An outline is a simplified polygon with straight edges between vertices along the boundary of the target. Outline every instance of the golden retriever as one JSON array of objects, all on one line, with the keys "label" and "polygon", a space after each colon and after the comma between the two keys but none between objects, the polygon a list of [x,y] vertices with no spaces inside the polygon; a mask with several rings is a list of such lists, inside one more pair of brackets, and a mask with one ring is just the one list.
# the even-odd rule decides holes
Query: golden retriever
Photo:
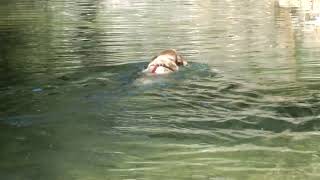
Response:
[{"label": "golden retriever", "polygon": [[148,67],[142,72],[153,74],[166,74],[178,71],[180,66],[185,66],[188,64],[186,60],[174,49],[170,49],[162,51],[159,55],[158,55],[154,57],[148,65]]}]

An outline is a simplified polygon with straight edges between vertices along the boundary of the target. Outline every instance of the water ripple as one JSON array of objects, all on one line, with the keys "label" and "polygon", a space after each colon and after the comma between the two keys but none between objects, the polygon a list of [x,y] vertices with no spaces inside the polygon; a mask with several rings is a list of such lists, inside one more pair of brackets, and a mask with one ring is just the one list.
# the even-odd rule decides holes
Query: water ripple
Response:
[{"label": "water ripple", "polygon": [[[36,179],[40,177],[56,179],[153,179],[318,179],[320,170],[319,159],[320,100],[319,87],[319,34],[309,11],[307,16],[302,8],[284,7],[272,0],[252,1],[197,1],[193,0],[151,1],[134,0],[68,1],[2,0],[0,8],[0,141],[3,146],[0,151],[1,169],[0,176],[6,179]],[[144,76],[141,72],[155,54],[167,48],[175,48],[188,59],[190,66],[170,75],[153,77]]]}]

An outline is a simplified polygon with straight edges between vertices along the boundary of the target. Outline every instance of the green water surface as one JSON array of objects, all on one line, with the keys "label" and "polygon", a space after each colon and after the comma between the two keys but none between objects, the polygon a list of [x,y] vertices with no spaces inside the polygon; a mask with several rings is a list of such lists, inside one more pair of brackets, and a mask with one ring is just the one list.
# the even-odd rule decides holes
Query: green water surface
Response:
[{"label": "green water surface", "polygon": [[[320,92],[320,33],[314,26],[306,24],[303,19],[304,14],[298,8],[281,8],[272,0],[249,1],[227,0],[174,0],[170,1],[152,0],[60,0],[2,0],[0,7],[0,180],[147,180],[205,179],[210,180],[264,180],[320,179]],[[190,65],[177,73],[159,77],[146,77],[140,73],[151,58],[160,51],[169,48],[175,48],[185,56]]]}]

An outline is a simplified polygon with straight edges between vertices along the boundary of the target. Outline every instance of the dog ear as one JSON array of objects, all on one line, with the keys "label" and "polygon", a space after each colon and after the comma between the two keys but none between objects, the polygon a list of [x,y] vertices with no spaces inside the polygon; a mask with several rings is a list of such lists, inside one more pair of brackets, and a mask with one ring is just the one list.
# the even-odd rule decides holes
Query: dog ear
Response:
[{"label": "dog ear", "polygon": [[182,56],[178,54],[176,57],[176,64],[179,66],[183,66],[187,64],[186,61],[183,56]]}]

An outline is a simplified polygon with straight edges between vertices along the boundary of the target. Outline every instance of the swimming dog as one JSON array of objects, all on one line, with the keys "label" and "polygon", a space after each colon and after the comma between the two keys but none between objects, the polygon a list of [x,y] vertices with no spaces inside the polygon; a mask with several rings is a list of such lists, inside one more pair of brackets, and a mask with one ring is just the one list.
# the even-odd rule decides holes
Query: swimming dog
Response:
[{"label": "swimming dog", "polygon": [[147,67],[143,72],[153,74],[166,74],[178,71],[180,66],[185,66],[188,64],[186,60],[174,49],[170,49],[160,52],[160,54],[152,58],[151,62],[149,63]]}]

